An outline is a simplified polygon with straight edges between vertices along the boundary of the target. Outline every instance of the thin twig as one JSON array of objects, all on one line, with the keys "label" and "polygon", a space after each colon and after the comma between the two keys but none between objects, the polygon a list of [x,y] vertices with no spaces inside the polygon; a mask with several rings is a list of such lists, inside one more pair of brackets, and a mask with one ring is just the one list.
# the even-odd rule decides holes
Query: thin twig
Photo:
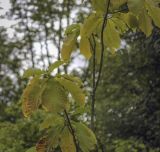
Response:
[{"label": "thin twig", "polygon": [[95,77],[96,73],[96,44],[94,35],[92,33],[93,42],[93,46],[91,40],[90,41],[91,48],[93,53],[93,64],[92,62],[93,66],[92,79],[92,95],[91,110],[91,128],[94,132],[95,130],[94,124],[95,112],[95,90],[96,92],[95,87],[96,81]]},{"label": "thin twig", "polygon": [[102,69],[103,65],[104,51],[105,50],[104,45],[104,32],[105,28],[107,25],[107,18],[109,11],[110,0],[108,0],[106,13],[105,14],[102,26],[101,35],[101,54],[100,65],[99,69],[98,76],[95,86],[95,93],[97,89],[97,87],[98,87],[101,76]]},{"label": "thin twig", "polygon": [[73,140],[76,148],[76,152],[79,152],[79,146],[77,142],[76,136],[74,130],[70,121],[70,119],[66,110],[64,110],[64,113],[66,117],[68,125],[68,128],[73,137]]}]

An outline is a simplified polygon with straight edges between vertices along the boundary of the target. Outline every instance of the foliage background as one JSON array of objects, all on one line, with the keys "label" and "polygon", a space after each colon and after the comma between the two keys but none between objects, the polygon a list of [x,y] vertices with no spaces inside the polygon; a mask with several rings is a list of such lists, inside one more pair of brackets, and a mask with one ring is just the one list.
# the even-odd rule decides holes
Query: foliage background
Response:
[{"label": "foliage background", "polygon": [[[110,52],[105,54],[105,59],[103,73],[96,99],[96,132],[97,136],[105,146],[106,151],[111,152],[156,152],[160,151],[160,64],[160,30],[154,26],[154,30],[151,36],[147,38],[141,32],[128,32],[123,38],[125,42],[125,46],[114,54]],[[35,67],[46,68],[51,62],[60,57],[59,55],[65,27],[73,22],[82,21],[88,13],[90,9],[90,5],[86,0],[83,5],[80,1],[76,1],[72,0],[61,3],[57,1],[43,0],[39,1],[19,0],[10,0],[11,8],[4,17],[16,21],[16,24],[10,27],[13,31],[13,37],[9,35],[5,27],[0,27],[0,115],[0,152],[24,152],[36,143],[42,133],[38,131],[38,125],[41,121],[43,117],[42,113],[38,111],[32,119],[24,119],[21,110],[21,104],[19,101],[23,89],[26,85],[26,80],[21,78],[23,71],[28,67]],[[92,62],[87,62],[79,55],[80,60],[78,63],[82,62],[88,65],[81,68],[73,69],[73,66],[67,66],[59,70],[80,75],[86,85],[91,84],[91,71]],[[74,57],[79,53],[75,53],[72,58],[75,63]]]}]

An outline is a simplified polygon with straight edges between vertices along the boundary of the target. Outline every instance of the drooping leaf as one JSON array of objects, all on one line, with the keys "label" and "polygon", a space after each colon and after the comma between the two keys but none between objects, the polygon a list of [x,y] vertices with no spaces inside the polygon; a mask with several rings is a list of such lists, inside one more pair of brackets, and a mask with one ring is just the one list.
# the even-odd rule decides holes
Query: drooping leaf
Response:
[{"label": "drooping leaf", "polygon": [[48,146],[51,147],[53,148],[51,149],[55,149],[60,143],[61,134],[65,126],[64,122],[62,123],[56,124],[55,126],[49,129],[48,134],[48,138],[47,136],[48,142]]},{"label": "drooping leaf", "polygon": [[43,91],[45,87],[44,84],[44,80],[42,80],[38,77],[34,77],[29,83],[25,89],[22,96],[22,107],[23,113],[25,117],[29,117],[32,113],[33,112],[38,109],[38,108],[41,103],[41,96]]},{"label": "drooping leaf", "polygon": [[128,5],[129,9],[133,14],[138,15],[140,14],[144,7],[144,4],[145,0],[128,0]]},{"label": "drooping leaf", "polygon": [[55,69],[62,65],[63,63],[64,65],[64,61],[60,61],[60,60],[55,62],[49,66],[48,71],[50,73]]},{"label": "drooping leaf", "polygon": [[148,11],[149,14],[153,20],[155,25],[160,28],[160,8],[153,5],[152,2],[153,1],[147,0],[146,3],[146,7]]},{"label": "drooping leaf", "polygon": [[75,48],[76,47],[77,35],[76,33],[71,33],[73,34],[69,34],[64,41],[61,52],[61,56],[64,61],[68,61],[70,58],[72,52]]},{"label": "drooping leaf", "polygon": [[24,72],[23,77],[24,78],[28,78],[32,76],[38,76],[45,73],[45,71],[38,69],[31,68],[29,69],[28,69]]},{"label": "drooping leaf", "polygon": [[60,147],[61,147],[62,152],[76,152],[75,144],[74,143],[72,134],[70,132],[67,127],[65,127],[61,135]]},{"label": "drooping leaf", "polygon": [[53,112],[55,113],[64,111],[64,109],[67,109],[68,104],[68,100],[66,92],[62,86],[61,86],[59,82],[56,81],[52,78],[50,78],[46,83],[46,87],[42,94],[42,106],[48,111]]},{"label": "drooping leaf", "polygon": [[112,10],[116,9],[120,9],[118,8],[127,2],[127,0],[114,0],[110,2],[111,4],[110,3]]},{"label": "drooping leaf", "polygon": [[50,114],[47,116],[46,117],[40,125],[40,130],[49,128],[50,127],[54,127],[58,125],[64,124],[64,120],[63,117],[59,116],[61,115],[54,114]]},{"label": "drooping leaf", "polygon": [[105,27],[104,35],[104,39],[107,45],[107,47],[111,48],[109,49],[119,48],[120,46],[120,41],[121,43],[120,38],[120,36],[117,30],[116,30],[114,22],[112,20],[108,20],[108,23],[106,29]]},{"label": "drooping leaf", "polygon": [[127,24],[129,28],[133,29],[138,27],[138,21],[136,17],[137,16],[135,16],[131,13],[120,13],[120,14],[119,18],[123,20],[126,24],[126,26]]},{"label": "drooping leaf", "polygon": [[65,35],[71,34],[74,33],[79,33],[80,31],[80,24],[71,24],[73,25],[68,26],[65,31]]},{"label": "drooping leaf", "polygon": [[84,23],[81,27],[80,31],[80,35],[81,37],[85,37],[89,38],[96,28],[100,21],[100,16],[98,14],[94,13],[92,13],[89,17],[85,19]]},{"label": "drooping leaf", "polygon": [[107,1],[105,0],[93,0],[91,1],[92,3],[92,7],[98,12],[103,12],[101,13],[105,12],[106,8],[106,1],[108,4],[108,0]]},{"label": "drooping leaf", "polygon": [[92,54],[91,53],[90,43],[87,37],[81,37],[80,44],[80,50],[81,54],[83,54],[87,59],[91,59],[90,58]]},{"label": "drooping leaf", "polygon": [[151,35],[153,27],[152,25],[152,21],[150,17],[148,15],[146,10],[144,8],[143,11],[140,13],[139,18],[139,26],[140,28],[145,34],[147,36]]},{"label": "drooping leaf", "polygon": [[78,85],[72,81],[69,80],[63,77],[59,77],[61,78],[56,78],[57,81],[63,86],[64,86],[64,88],[70,92],[72,96],[75,100],[75,102],[82,106],[85,104],[85,96],[82,90],[79,85]]},{"label": "drooping leaf", "polygon": [[75,85],[82,86],[83,85],[82,80],[78,77],[72,75],[64,74],[61,76],[64,77],[64,78],[69,80],[75,83],[77,84]]},{"label": "drooping leaf", "polygon": [[92,129],[90,129],[85,125],[81,123],[74,123],[75,131],[79,144],[79,145],[82,150],[82,151],[86,152],[90,152],[90,151],[94,150],[97,143],[97,142],[96,138],[94,134],[91,130]]}]

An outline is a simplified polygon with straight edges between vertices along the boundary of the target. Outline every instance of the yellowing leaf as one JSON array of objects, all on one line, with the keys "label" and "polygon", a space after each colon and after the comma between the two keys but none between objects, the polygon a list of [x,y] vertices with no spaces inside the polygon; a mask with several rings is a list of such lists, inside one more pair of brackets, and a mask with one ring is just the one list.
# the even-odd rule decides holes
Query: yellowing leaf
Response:
[{"label": "yellowing leaf", "polygon": [[147,36],[151,35],[153,27],[152,25],[152,21],[150,17],[148,15],[146,10],[144,9],[139,16],[139,26],[140,28],[145,34]]},{"label": "yellowing leaf", "polygon": [[53,114],[54,113],[50,114],[47,116],[46,117],[42,123],[40,125],[40,130],[49,128],[50,127],[54,127],[55,126],[64,124],[64,120],[63,117],[59,116],[61,115]]},{"label": "yellowing leaf", "polygon": [[83,152],[89,152],[95,149],[97,142],[96,138],[93,132],[88,127],[81,123],[74,123],[75,131],[79,144],[79,145]]},{"label": "yellowing leaf", "polygon": [[131,13],[120,13],[119,18],[120,18],[127,24],[129,28],[137,28],[138,26],[138,21],[136,17],[137,16],[135,16]]},{"label": "yellowing leaf", "polygon": [[50,78],[46,83],[46,87],[42,94],[42,106],[48,111],[53,112],[55,113],[64,111],[64,109],[66,109],[68,105],[68,100],[67,95],[64,89],[60,84],[61,83],[59,83],[52,78]]},{"label": "yellowing leaf", "polygon": [[29,83],[25,89],[22,96],[22,108],[24,116],[27,117],[31,115],[32,113],[33,112],[38,109],[38,108],[41,103],[41,95],[44,89],[44,81],[38,78],[39,77],[34,77]]},{"label": "yellowing leaf", "polygon": [[73,34],[69,34],[66,38],[63,44],[61,52],[61,56],[64,61],[68,61],[70,58],[72,52],[75,48],[76,46],[77,34],[75,33],[71,33]]},{"label": "yellowing leaf", "polygon": [[149,14],[153,20],[155,25],[160,28],[160,8],[156,7],[153,5],[152,6],[152,1],[148,1],[150,0],[146,1],[146,6]]},{"label": "yellowing leaf", "polygon": [[104,39],[107,45],[107,47],[111,48],[109,49],[119,48],[120,46],[120,36],[117,30],[116,30],[114,22],[112,20],[108,20],[108,23],[106,29],[105,27],[104,35]]},{"label": "yellowing leaf", "polygon": [[63,63],[64,65],[64,61],[60,61],[60,60],[55,62],[49,66],[48,71],[50,73],[55,69],[62,65]]},{"label": "yellowing leaf", "polygon": [[98,12],[103,12],[101,13],[105,12],[106,8],[106,1],[108,4],[108,0],[107,1],[105,0],[93,0],[91,1],[92,3],[92,7]]},{"label": "yellowing leaf", "polygon": [[87,37],[81,37],[80,44],[80,51],[87,59],[91,59],[90,58],[92,54],[91,53],[90,43]]},{"label": "yellowing leaf", "polygon": [[136,15],[139,15],[143,9],[144,7],[144,2],[146,1],[142,0],[128,0],[128,6],[130,11]]},{"label": "yellowing leaf", "polygon": [[79,105],[84,106],[85,102],[85,96],[82,90],[79,86],[80,85],[78,85],[74,82],[69,80],[62,77],[60,78],[56,78],[57,81],[63,86],[64,86],[64,88],[70,92],[72,96],[75,100],[75,103],[76,101]]},{"label": "yellowing leaf", "polygon": [[111,7],[114,11],[114,9],[119,9],[120,6],[127,2],[127,0],[112,0],[111,3]]},{"label": "yellowing leaf", "polygon": [[67,127],[65,127],[61,135],[60,147],[61,147],[62,152],[76,152],[76,148],[74,143],[72,134],[70,133]]},{"label": "yellowing leaf", "polygon": [[30,68],[26,70],[23,75],[23,78],[28,78],[32,76],[38,76],[45,73],[45,71],[38,69]]},{"label": "yellowing leaf", "polygon": [[95,30],[100,21],[100,18],[98,14],[92,13],[94,14],[92,14],[87,18],[85,19],[84,23],[81,27],[80,32],[81,37],[88,37],[89,39],[90,36]]}]

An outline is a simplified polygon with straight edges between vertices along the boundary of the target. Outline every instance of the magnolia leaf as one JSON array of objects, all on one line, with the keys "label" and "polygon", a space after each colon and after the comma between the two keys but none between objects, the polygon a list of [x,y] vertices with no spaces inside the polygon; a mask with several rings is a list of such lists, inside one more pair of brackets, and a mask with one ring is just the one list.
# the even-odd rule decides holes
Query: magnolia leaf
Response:
[{"label": "magnolia leaf", "polygon": [[108,20],[108,23],[106,29],[105,27],[104,35],[104,39],[107,45],[107,47],[109,47],[111,49],[115,48],[119,48],[120,46],[120,41],[121,43],[120,38],[120,36],[117,30],[116,30],[114,22],[112,20]]},{"label": "magnolia leaf", "polygon": [[38,76],[45,73],[45,71],[38,69],[30,68],[26,70],[23,75],[23,78],[28,78],[32,76]]},{"label": "magnolia leaf", "polygon": [[144,7],[144,4],[145,0],[128,0],[128,4],[127,2],[129,10],[133,13],[133,14],[138,15],[140,14]]},{"label": "magnolia leaf", "polygon": [[114,0],[112,1],[111,2],[111,7],[114,11],[114,9],[120,9],[118,8],[127,2],[127,0]]},{"label": "magnolia leaf", "polygon": [[116,29],[122,34],[126,32],[127,30],[127,26],[123,20],[118,17],[120,16],[114,16],[116,17],[112,17],[112,20],[115,24]]},{"label": "magnolia leaf", "polygon": [[92,13],[89,17],[85,19],[84,23],[81,27],[80,32],[80,36],[83,37],[88,37],[88,39],[95,30],[100,21],[100,18],[98,14],[94,13]]},{"label": "magnolia leaf", "polygon": [[49,114],[40,125],[40,130],[46,129],[50,127],[54,127],[58,125],[64,124],[64,120],[63,117],[59,116],[61,115],[53,114]]},{"label": "magnolia leaf", "polygon": [[64,65],[64,61],[60,61],[60,60],[55,62],[49,66],[48,71],[50,73],[55,69],[62,65],[63,63]]},{"label": "magnolia leaf", "polygon": [[76,83],[76,85],[80,86],[84,85],[83,84],[82,80],[78,77],[72,75],[64,74],[60,76],[65,77],[63,78],[67,79],[75,83]]},{"label": "magnolia leaf", "polygon": [[56,81],[52,78],[51,78],[46,82],[46,86],[44,91],[43,92],[41,100],[42,98],[42,105],[47,111],[54,112],[54,113],[61,112],[68,108],[68,100],[66,92],[62,86],[61,86],[59,82]]},{"label": "magnolia leaf", "polygon": [[68,26],[65,31],[65,35],[71,34],[76,32],[77,33],[81,32],[80,31],[80,24],[73,24],[69,26]]},{"label": "magnolia leaf", "polygon": [[119,18],[123,20],[128,26],[130,28],[137,28],[138,26],[138,21],[136,17],[137,16],[135,16],[131,13],[120,13],[119,16]]},{"label": "magnolia leaf", "polygon": [[91,53],[90,43],[87,37],[81,37],[80,44],[80,51],[87,59],[91,59],[90,58],[92,54]]},{"label": "magnolia leaf", "polygon": [[156,7],[154,5],[153,6],[151,1],[146,1],[146,6],[149,14],[153,20],[155,25],[160,28],[160,8]]},{"label": "magnolia leaf", "polygon": [[82,151],[87,152],[89,152],[95,149],[97,142],[96,138],[94,134],[91,130],[92,129],[90,129],[85,125],[81,123],[73,123],[74,128],[75,126],[75,131],[79,144],[79,145],[82,150]]},{"label": "magnolia leaf", "polygon": [[25,89],[22,96],[22,107],[23,113],[25,117],[29,117],[32,113],[33,112],[38,109],[38,108],[41,103],[41,96],[43,91],[45,87],[44,82],[45,81],[38,78],[40,77],[34,77],[29,83]]},{"label": "magnolia leaf", "polygon": [[140,28],[145,34],[147,36],[151,35],[153,27],[152,25],[152,21],[150,17],[148,15],[146,10],[144,8],[143,10],[139,16],[139,26]]},{"label": "magnolia leaf", "polygon": [[62,77],[60,78],[56,78],[57,81],[63,86],[64,86],[64,88],[70,92],[76,103],[77,102],[79,105],[84,106],[85,102],[85,96],[82,90],[77,84],[72,81],[69,80]]},{"label": "magnolia leaf", "polygon": [[30,148],[25,152],[36,152],[36,147],[32,147]]},{"label": "magnolia leaf", "polygon": [[69,34],[66,38],[63,44],[61,52],[61,56],[64,61],[68,61],[70,58],[72,51],[76,48],[77,34],[75,33],[71,33],[73,34]]},{"label": "magnolia leaf", "polygon": [[91,3],[92,1],[92,6],[97,12],[101,12],[101,13],[105,12],[108,1],[109,0],[92,0]]},{"label": "magnolia leaf", "polygon": [[61,134],[64,128],[64,124],[65,125],[63,120],[63,123],[59,124],[57,124],[53,127],[49,129],[48,130],[48,138],[47,136],[48,142],[48,146],[51,147],[53,148],[51,149],[55,149],[60,143]]},{"label": "magnolia leaf", "polygon": [[70,132],[67,127],[65,127],[61,135],[60,147],[61,147],[62,152],[76,152],[76,148],[74,143],[72,134]]}]

